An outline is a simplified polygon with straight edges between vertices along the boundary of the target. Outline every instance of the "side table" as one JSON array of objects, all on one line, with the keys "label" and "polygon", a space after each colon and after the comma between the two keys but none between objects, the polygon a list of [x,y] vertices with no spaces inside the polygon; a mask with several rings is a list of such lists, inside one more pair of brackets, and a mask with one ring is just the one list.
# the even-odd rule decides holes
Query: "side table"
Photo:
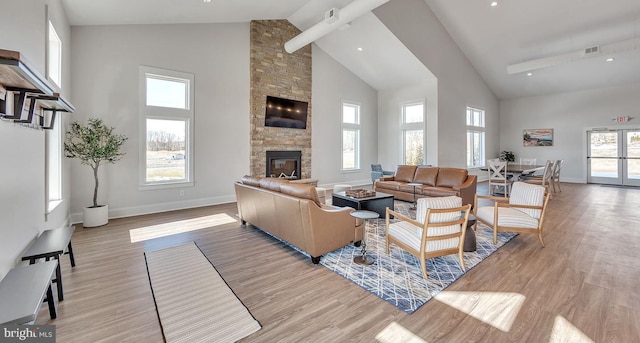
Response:
[{"label": "side table", "polygon": [[477,219],[473,214],[469,214],[465,235],[465,238],[463,246],[463,252],[472,252],[476,251],[476,246],[477,242],[475,233],[473,229],[473,225],[475,224]]},{"label": "side table", "polygon": [[367,219],[375,219],[379,218],[379,214],[376,212],[364,210],[358,210],[350,213],[350,215],[356,218],[359,218],[363,220],[362,227],[362,237],[361,252],[361,256],[354,257],[353,261],[358,264],[365,265],[370,265],[374,263],[374,259],[366,254],[366,229]]},{"label": "side table", "polygon": [[410,209],[415,210],[416,210],[416,187],[418,186],[422,186],[422,184],[420,183],[410,183],[406,184],[409,186],[413,186],[413,207]]}]

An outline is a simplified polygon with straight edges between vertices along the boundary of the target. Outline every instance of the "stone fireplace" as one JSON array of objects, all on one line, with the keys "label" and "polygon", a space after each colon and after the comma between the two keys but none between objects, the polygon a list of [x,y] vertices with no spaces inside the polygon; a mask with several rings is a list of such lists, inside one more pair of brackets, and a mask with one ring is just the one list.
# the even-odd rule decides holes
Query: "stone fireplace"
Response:
[{"label": "stone fireplace", "polygon": [[[284,50],[284,43],[302,32],[286,20],[253,20],[250,25],[250,76],[251,80],[250,99],[250,173],[255,176],[274,175],[278,177],[282,173],[289,177],[294,171],[291,160],[286,166],[280,162],[271,163],[268,159],[269,152],[286,152],[297,151],[302,155],[297,161],[294,177],[300,179],[311,178],[311,156],[312,118],[313,114],[311,101],[312,79],[312,52],[310,43],[291,55]],[[266,96],[273,96],[286,99],[307,102],[308,108],[306,129],[299,129],[265,126]]]},{"label": "stone fireplace", "polygon": [[301,171],[301,151],[266,151],[266,177],[277,177],[291,179],[300,179]]}]

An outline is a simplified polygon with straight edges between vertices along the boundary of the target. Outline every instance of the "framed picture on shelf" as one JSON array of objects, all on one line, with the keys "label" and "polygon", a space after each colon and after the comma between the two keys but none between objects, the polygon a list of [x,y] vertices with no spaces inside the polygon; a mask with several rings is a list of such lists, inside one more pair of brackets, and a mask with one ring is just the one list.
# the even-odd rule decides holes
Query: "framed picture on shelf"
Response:
[{"label": "framed picture on shelf", "polygon": [[553,129],[523,129],[523,146],[553,146]]}]

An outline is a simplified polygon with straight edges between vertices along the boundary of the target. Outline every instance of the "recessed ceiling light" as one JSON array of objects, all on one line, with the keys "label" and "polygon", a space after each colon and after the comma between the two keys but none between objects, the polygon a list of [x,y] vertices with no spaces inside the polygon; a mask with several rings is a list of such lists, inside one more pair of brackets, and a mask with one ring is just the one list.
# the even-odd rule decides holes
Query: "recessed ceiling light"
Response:
[{"label": "recessed ceiling light", "polygon": [[363,48],[362,47],[358,47],[357,50],[359,51],[363,51]]},{"label": "recessed ceiling light", "polygon": [[610,57],[606,59],[606,62],[613,62],[615,59],[616,58]]},{"label": "recessed ceiling light", "polygon": [[493,7],[499,6],[498,5],[498,1],[491,1],[490,6]]},{"label": "recessed ceiling light", "polygon": [[526,75],[528,76],[532,76],[534,74],[532,72],[528,72]]},{"label": "recessed ceiling light", "polygon": [[213,0],[203,0],[204,3],[209,3]]}]

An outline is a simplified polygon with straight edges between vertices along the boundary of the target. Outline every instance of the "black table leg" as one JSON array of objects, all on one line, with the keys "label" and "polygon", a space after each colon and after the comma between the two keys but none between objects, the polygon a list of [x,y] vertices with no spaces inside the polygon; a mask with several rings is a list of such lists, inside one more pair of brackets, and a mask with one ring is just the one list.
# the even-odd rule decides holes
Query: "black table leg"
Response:
[{"label": "black table leg", "polygon": [[72,246],[71,242],[69,242],[68,247],[68,253],[70,258],[71,266],[71,267],[75,267],[75,261]]},{"label": "black table leg", "polygon": [[49,309],[50,317],[52,319],[56,319],[57,317],[57,313],[56,308],[55,301],[53,297],[52,286],[50,282],[47,289],[47,301]]},{"label": "black table leg", "polygon": [[56,255],[56,260],[58,260],[58,264],[56,270],[56,279],[55,281],[57,285],[58,301],[63,301],[63,290],[62,279],[60,263],[59,255]]}]

